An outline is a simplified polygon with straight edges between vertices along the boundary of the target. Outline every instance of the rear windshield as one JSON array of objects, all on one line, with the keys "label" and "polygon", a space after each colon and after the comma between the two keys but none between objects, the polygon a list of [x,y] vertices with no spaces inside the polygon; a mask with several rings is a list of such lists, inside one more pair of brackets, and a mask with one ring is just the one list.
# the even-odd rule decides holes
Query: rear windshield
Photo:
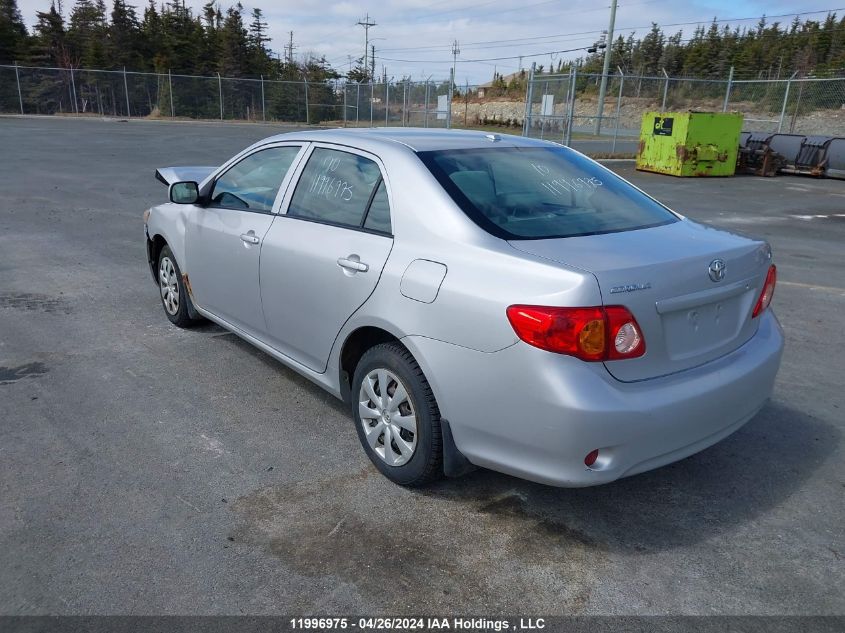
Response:
[{"label": "rear windshield", "polygon": [[664,207],[611,173],[599,167],[584,157],[564,148],[525,148],[491,147],[492,148],[419,152],[420,158],[454,200],[472,220],[489,232],[504,239],[541,239],[580,236],[634,230],[676,222],[678,218]]}]

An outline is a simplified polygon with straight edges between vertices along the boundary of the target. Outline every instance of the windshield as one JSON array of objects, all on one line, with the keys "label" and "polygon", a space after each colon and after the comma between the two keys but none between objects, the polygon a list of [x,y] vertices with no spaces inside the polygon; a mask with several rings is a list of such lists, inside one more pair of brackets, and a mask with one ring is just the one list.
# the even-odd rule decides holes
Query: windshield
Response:
[{"label": "windshield", "polygon": [[585,157],[564,148],[520,148],[492,147],[480,149],[452,150],[420,152],[419,157],[454,200],[472,220],[489,232],[504,239],[541,239],[578,236],[634,230],[672,223],[678,218],[661,205],[608,171],[601,168]]}]

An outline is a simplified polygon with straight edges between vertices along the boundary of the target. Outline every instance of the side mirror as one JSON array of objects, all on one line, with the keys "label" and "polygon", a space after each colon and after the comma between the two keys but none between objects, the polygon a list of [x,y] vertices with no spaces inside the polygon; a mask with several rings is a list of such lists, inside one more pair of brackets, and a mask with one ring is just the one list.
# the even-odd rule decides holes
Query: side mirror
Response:
[{"label": "side mirror", "polygon": [[177,182],[170,185],[169,192],[170,201],[177,204],[192,204],[197,203],[200,198],[198,183],[191,181],[185,181],[183,182]]}]

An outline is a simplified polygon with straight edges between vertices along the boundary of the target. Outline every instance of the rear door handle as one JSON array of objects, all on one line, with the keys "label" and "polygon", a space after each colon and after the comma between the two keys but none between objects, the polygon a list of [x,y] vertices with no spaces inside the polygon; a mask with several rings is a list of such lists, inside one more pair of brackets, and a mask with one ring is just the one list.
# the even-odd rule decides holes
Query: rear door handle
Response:
[{"label": "rear door handle", "polygon": [[365,263],[361,262],[357,257],[353,260],[351,255],[348,259],[343,257],[337,259],[337,264],[341,267],[348,270],[358,272],[366,272],[369,270],[369,266]]},{"label": "rear door handle", "polygon": [[257,244],[260,242],[260,238],[258,238],[252,230],[250,232],[240,235],[241,240],[246,243],[253,244]]}]

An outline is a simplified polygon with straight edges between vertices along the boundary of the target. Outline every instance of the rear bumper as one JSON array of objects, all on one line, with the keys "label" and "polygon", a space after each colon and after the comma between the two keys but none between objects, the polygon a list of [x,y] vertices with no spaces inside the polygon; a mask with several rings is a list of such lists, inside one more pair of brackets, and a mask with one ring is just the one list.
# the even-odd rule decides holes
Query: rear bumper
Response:
[{"label": "rear bumper", "polygon": [[[783,350],[783,333],[771,309],[762,316],[757,333],[746,344],[716,361],[670,376],[634,383],[618,382],[598,363],[586,363],[570,357],[553,354],[519,343],[495,353],[482,353],[420,336],[403,339],[419,361],[433,387],[443,416],[450,420],[456,446],[472,463],[531,480],[558,486],[585,486],[601,484],[668,464],[693,454],[717,442],[741,427],[759,411],[771,394]],[[598,448],[601,456],[591,469],[583,461],[588,452]]]}]

